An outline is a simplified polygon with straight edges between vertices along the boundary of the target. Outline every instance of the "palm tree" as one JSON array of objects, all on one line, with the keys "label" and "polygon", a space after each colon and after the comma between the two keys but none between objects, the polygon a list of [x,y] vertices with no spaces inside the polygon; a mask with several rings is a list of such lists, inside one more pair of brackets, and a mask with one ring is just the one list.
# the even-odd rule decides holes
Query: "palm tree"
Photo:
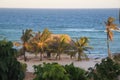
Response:
[{"label": "palm tree", "polygon": [[86,53],[85,55],[84,51],[88,51],[88,50],[93,48],[89,46],[88,43],[89,41],[87,37],[82,37],[78,40],[77,38],[76,41],[73,41],[73,45],[75,50],[74,51],[78,53],[78,61],[82,60],[81,56],[82,58],[82,56],[86,58],[87,58]]},{"label": "palm tree", "polygon": [[34,53],[35,53],[35,57],[37,57],[37,55],[39,52],[38,43],[40,39],[41,32],[39,30],[36,34],[34,31],[35,36],[34,34],[33,38],[29,41],[29,45],[32,47],[28,50],[30,51]]},{"label": "palm tree", "polygon": [[23,43],[23,49],[24,61],[28,60],[27,59],[25,55],[27,44],[30,39],[32,36],[32,30],[30,29],[26,29],[24,32],[24,29],[21,37],[21,39]]},{"label": "palm tree", "polygon": [[119,10],[119,25],[120,23],[120,8]]},{"label": "palm tree", "polygon": [[107,45],[108,53],[108,57],[112,59],[112,55],[110,51],[109,42],[110,41],[114,40],[113,39],[113,32],[110,30],[119,30],[119,28],[117,28],[117,25],[113,23],[115,20],[113,17],[109,17],[107,21],[108,22],[105,22],[107,34]]},{"label": "palm tree", "polygon": [[47,47],[47,43],[50,37],[51,33],[48,29],[44,29],[44,30],[41,34],[40,32],[36,33],[35,37],[33,39],[35,40],[32,41],[34,45],[35,44],[37,47],[36,46],[37,50],[40,54],[40,61],[42,61],[42,56],[44,52],[46,47]]},{"label": "palm tree", "polygon": [[[61,59],[61,54],[65,52],[65,50],[69,49],[68,48],[68,44],[65,42],[65,38],[61,39],[56,39],[56,41],[52,42],[52,45],[50,46],[55,54],[56,53],[57,53],[56,58],[57,59],[61,60],[59,59]],[[59,57],[59,58],[58,59],[58,57]]]},{"label": "palm tree", "polygon": [[48,43],[48,49],[47,47],[48,52],[53,53],[57,54],[56,55],[56,60],[59,59],[60,61],[61,57],[62,52],[63,53],[67,53],[70,46],[71,39],[69,35],[65,34],[52,34],[51,36],[52,38],[51,43]]}]

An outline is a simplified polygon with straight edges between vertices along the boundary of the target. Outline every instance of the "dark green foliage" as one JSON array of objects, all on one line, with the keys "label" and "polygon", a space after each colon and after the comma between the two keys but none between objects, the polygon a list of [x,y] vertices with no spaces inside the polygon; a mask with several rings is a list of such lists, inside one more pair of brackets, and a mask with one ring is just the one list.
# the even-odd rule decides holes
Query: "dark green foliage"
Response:
[{"label": "dark green foliage", "polygon": [[34,66],[35,72],[34,74],[36,74],[36,76],[34,80],[87,80],[86,76],[85,75],[85,71],[84,70],[74,66],[73,64],[62,66],[57,63],[51,63],[53,64],[47,63],[48,64],[44,63],[42,67],[42,65]]},{"label": "dark green foliage", "polygon": [[51,63],[53,64],[47,63],[48,64],[44,63],[42,67],[42,65],[34,66],[35,72],[34,74],[36,74],[36,78],[35,76],[34,80],[70,80],[67,73],[66,74],[66,70],[60,65],[56,63]]},{"label": "dark green foliage", "polygon": [[27,68],[27,64],[23,63],[21,63],[22,69],[23,72],[24,70],[24,74],[26,72]]},{"label": "dark green foliage", "polygon": [[116,63],[112,60],[110,58],[106,58],[105,60],[104,58],[100,64],[96,64],[95,67],[95,69],[91,68],[89,68],[89,70],[88,77],[93,80],[117,80],[117,78],[120,74],[120,64]]},{"label": "dark green foliage", "polygon": [[24,71],[23,73],[22,67],[20,63],[20,61],[19,63],[15,57],[16,50],[12,48],[13,46],[12,42],[9,42],[5,40],[1,40],[3,41],[0,41],[0,80],[23,80],[24,76]]},{"label": "dark green foliage", "polygon": [[73,63],[69,65],[65,65],[64,67],[67,72],[70,76],[69,75],[70,80],[87,80],[85,74],[85,70],[79,68],[74,66]]}]

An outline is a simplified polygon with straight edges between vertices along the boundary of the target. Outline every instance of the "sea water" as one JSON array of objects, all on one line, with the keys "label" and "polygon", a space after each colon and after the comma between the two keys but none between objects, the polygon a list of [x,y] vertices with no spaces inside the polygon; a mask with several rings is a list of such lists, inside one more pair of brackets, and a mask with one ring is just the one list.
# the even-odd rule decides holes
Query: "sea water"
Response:
[{"label": "sea water", "polygon": [[[48,28],[52,33],[59,34],[66,34],[70,35],[72,39],[79,38],[85,36],[89,38],[90,40],[90,45],[93,46],[94,49],[90,51],[91,53],[91,55],[99,55],[103,56],[107,55],[107,51],[106,38],[105,26],[104,21],[106,21],[108,17],[113,17],[116,19],[115,23],[119,25],[117,26],[120,27],[119,24],[119,9],[22,9],[4,8],[0,8],[0,39],[6,38],[7,39],[13,41],[20,41],[20,38],[22,34],[22,30],[24,29],[28,29],[30,28],[34,30],[32,31],[43,31],[44,28]],[[110,49],[112,53],[116,53],[120,52],[120,32],[118,32],[114,31],[114,39],[111,43],[110,41]]]}]

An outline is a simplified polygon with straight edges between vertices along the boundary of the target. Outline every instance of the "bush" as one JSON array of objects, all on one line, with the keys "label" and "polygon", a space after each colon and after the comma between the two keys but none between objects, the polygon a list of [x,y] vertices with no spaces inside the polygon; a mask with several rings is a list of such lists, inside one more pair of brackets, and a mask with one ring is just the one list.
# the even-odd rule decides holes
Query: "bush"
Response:
[{"label": "bush", "polygon": [[3,41],[0,41],[0,80],[11,80],[9,79],[14,80],[23,80],[24,76],[24,70],[23,72],[22,67],[20,63],[20,61],[19,63],[15,57],[16,50],[12,48],[13,46],[12,42],[9,41],[9,42],[5,40],[1,40]]},{"label": "bush", "polygon": [[85,71],[84,70],[77,67],[73,67],[75,66],[73,64],[62,66],[57,63],[51,63],[53,64],[47,63],[48,64],[44,63],[42,67],[42,65],[34,66],[35,72],[34,74],[36,74],[36,78],[35,76],[34,80],[87,80],[85,76]]},{"label": "bush", "polygon": [[73,63],[69,65],[65,65],[64,67],[67,72],[70,76],[69,75],[70,80],[87,80],[85,74],[85,70],[79,68],[74,66]]},{"label": "bush", "polygon": [[87,75],[90,79],[95,80],[117,80],[117,78],[120,74],[120,64],[119,64],[115,62],[109,58],[106,58],[105,60],[104,58],[100,64],[96,64],[95,67],[96,68],[89,68],[89,71]]},{"label": "bush", "polygon": [[23,63],[21,63],[23,73],[24,71],[24,74],[27,70],[27,64]]},{"label": "bush", "polygon": [[53,64],[47,63],[48,64],[44,63],[43,62],[43,67],[42,65],[34,66],[35,72],[34,74],[36,74],[36,78],[35,76],[34,80],[70,80],[67,73],[66,72],[64,68],[60,65],[56,63],[51,63]]}]

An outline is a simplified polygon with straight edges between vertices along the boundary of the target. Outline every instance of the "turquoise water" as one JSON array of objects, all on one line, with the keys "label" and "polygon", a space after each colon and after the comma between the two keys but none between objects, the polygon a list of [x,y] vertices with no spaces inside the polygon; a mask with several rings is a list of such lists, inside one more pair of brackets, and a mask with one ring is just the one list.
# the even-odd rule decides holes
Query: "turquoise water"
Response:
[{"label": "turquoise water", "polygon": [[[35,31],[41,31],[45,28],[47,28],[51,31],[56,34],[68,34],[73,38],[85,36],[89,37],[90,41],[90,45],[94,47],[94,50],[91,50],[91,54],[106,55],[107,53],[106,43],[106,39],[105,26],[104,21],[106,21],[108,17],[112,16],[112,17],[116,18],[116,22],[115,23],[119,25],[118,21],[119,16],[118,18],[119,9],[7,9],[1,8],[0,11],[0,38],[6,38],[9,40],[16,41],[20,41],[20,37],[22,34],[22,30],[24,29],[31,28]],[[111,46],[110,47],[112,52],[115,53],[120,52],[120,32],[114,32],[114,41],[109,43]]]}]

